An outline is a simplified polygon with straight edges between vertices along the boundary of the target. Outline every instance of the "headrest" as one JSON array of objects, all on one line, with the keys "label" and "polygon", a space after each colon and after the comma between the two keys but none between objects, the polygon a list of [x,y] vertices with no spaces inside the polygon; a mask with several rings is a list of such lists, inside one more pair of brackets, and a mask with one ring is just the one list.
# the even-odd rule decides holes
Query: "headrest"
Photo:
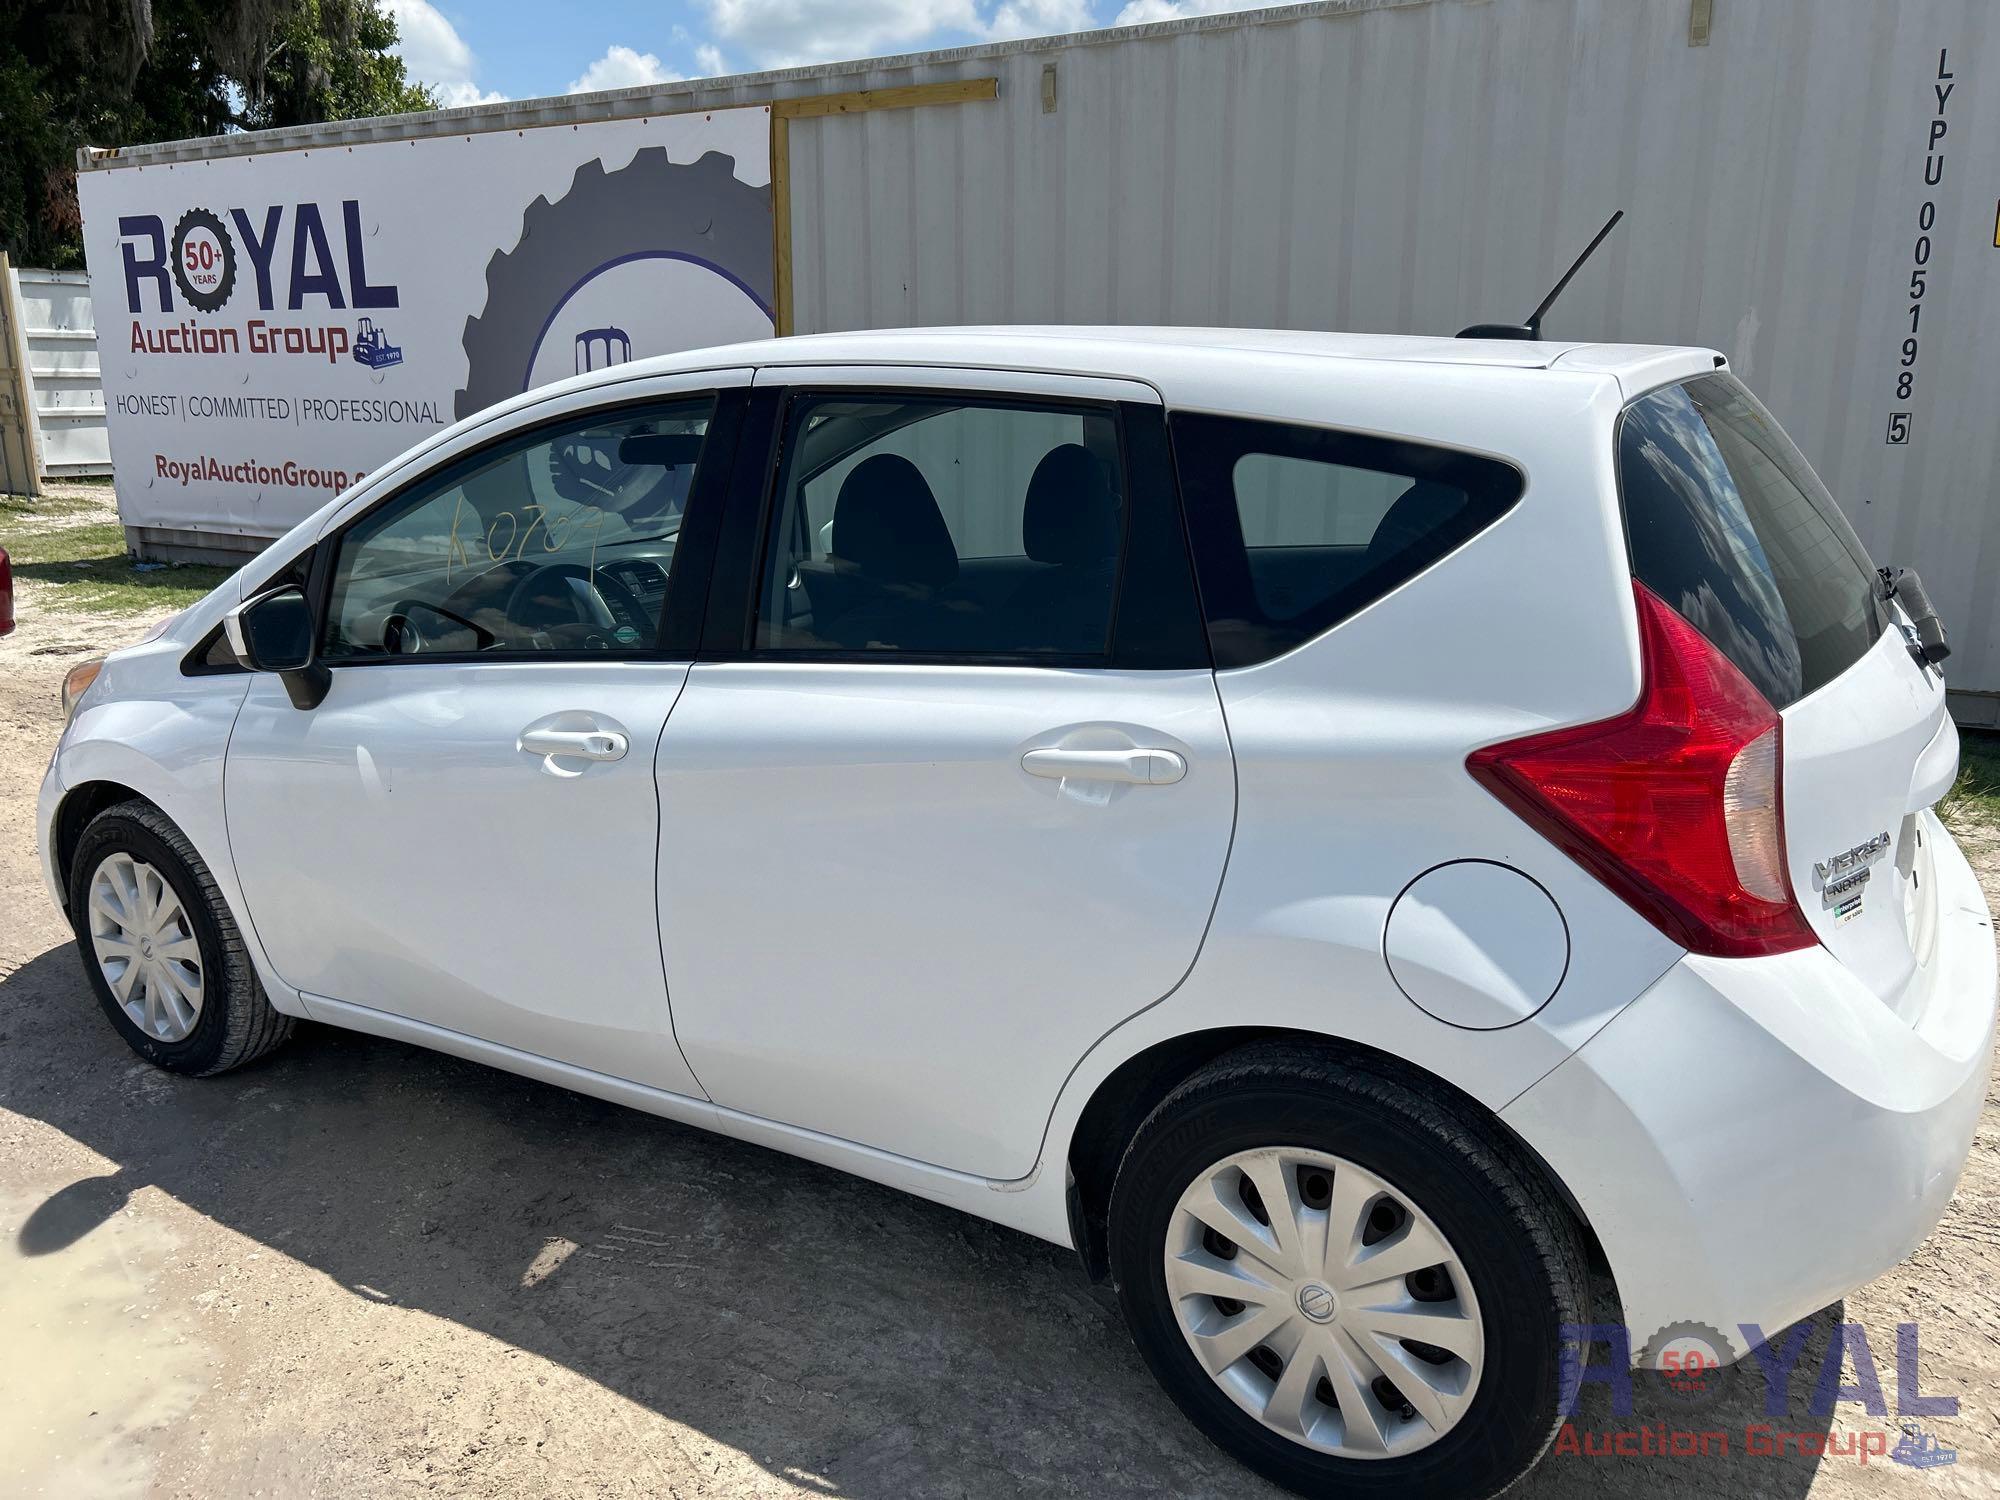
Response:
[{"label": "headrest", "polygon": [[1369,564],[1379,563],[1440,532],[1448,532],[1465,507],[1468,497],[1461,488],[1418,479],[1399,495],[1384,514],[1371,537],[1366,550]]},{"label": "headrest", "polygon": [[1100,462],[1082,445],[1071,443],[1052,448],[1037,464],[1026,491],[1022,521],[1024,550],[1030,558],[1043,563],[1077,564],[1103,561],[1117,556],[1119,536],[1118,506]]},{"label": "headrest", "polygon": [[833,554],[853,565],[865,578],[881,583],[943,588],[957,579],[958,557],[948,529],[925,478],[910,460],[895,454],[877,454],[857,465],[842,483],[835,503],[831,542]]}]

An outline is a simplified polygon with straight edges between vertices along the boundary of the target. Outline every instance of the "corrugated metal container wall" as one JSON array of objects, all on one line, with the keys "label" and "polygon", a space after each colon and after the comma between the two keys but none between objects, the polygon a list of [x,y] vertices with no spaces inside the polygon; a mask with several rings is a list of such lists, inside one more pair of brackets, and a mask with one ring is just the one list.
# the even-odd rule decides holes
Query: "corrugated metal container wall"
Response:
[{"label": "corrugated metal container wall", "polygon": [[[872,69],[842,86],[879,86],[999,73],[999,105],[872,113],[799,122],[791,133],[797,330],[963,322],[1114,321],[1449,333],[1472,321],[1521,319],[1615,207],[1629,216],[1547,319],[1548,337],[1709,344],[1725,352],[1822,471],[1879,562],[1918,566],[1954,632],[1953,683],[2000,690],[2000,525],[1993,479],[2000,452],[2000,248],[1995,247],[2000,155],[2000,7],[1987,0],[1715,0],[1709,44],[1690,46],[1690,0],[1429,0],[1416,4],[1305,7],[1105,41],[1082,39]],[[1959,702],[1963,717],[1991,723],[1995,703]],[[1907,443],[1889,442],[1893,413],[1908,412]],[[1045,112],[1044,68],[1054,65],[1054,112]]]}]

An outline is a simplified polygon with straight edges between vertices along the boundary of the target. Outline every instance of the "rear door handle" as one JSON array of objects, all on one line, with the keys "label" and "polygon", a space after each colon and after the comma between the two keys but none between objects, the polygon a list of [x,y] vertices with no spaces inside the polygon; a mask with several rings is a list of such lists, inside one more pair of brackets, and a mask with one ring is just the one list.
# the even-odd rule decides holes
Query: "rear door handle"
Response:
[{"label": "rear door handle", "polygon": [[1031,775],[1051,779],[1073,779],[1135,784],[1172,784],[1184,778],[1187,767],[1182,755],[1163,749],[1140,748],[1127,750],[1034,749],[1022,756],[1022,767]]},{"label": "rear door handle", "polygon": [[524,730],[517,741],[519,751],[544,756],[546,768],[558,774],[578,774],[556,765],[557,758],[610,762],[622,759],[629,750],[629,739],[624,733],[613,730],[566,730],[541,728]]}]

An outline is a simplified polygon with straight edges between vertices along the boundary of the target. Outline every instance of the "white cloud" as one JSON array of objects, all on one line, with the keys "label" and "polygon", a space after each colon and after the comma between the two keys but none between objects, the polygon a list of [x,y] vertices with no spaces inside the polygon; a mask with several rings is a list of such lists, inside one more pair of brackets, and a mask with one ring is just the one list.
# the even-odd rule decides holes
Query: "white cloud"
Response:
[{"label": "white cloud", "polygon": [[474,55],[450,22],[425,0],[387,0],[386,8],[396,21],[399,37],[396,50],[410,70],[427,79],[470,78],[474,67]]},{"label": "white cloud", "polygon": [[996,40],[1065,34],[1089,29],[1095,25],[1090,0],[1002,0],[985,29],[987,35]]},{"label": "white cloud", "polygon": [[1117,14],[1111,25],[1123,26],[1183,18],[1198,15],[1259,8],[1276,2],[1276,0],[1131,0]]},{"label": "white cloud", "polygon": [[566,92],[573,94],[625,88],[676,81],[685,76],[665,67],[660,58],[652,53],[641,53],[629,47],[613,43],[603,56],[591,63],[579,78],[571,82]]},{"label": "white cloud", "polygon": [[442,108],[455,108],[481,104],[504,102],[509,97],[501,92],[482,89],[477,83],[467,80],[461,80],[448,83],[436,83],[432,85]]},{"label": "white cloud", "polygon": [[730,70],[720,49],[712,44],[702,44],[697,47],[695,53],[696,64],[702,77],[716,77],[726,75]]},{"label": "white cloud", "polygon": [[444,108],[503,101],[506,95],[481,88],[476,81],[477,59],[449,20],[425,0],[385,0],[385,8],[396,21],[399,37],[395,50],[404,62],[408,77],[432,87]]},{"label": "white cloud", "polygon": [[762,67],[780,67],[815,61],[852,59],[913,49],[943,30],[977,34],[985,30],[973,0],[703,0],[717,35],[748,54]]}]

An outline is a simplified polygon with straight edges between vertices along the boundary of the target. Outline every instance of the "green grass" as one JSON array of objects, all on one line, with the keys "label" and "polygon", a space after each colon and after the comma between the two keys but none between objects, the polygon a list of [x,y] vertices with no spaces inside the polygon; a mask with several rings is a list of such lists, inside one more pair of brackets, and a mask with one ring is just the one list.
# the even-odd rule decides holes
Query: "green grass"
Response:
[{"label": "green grass", "polygon": [[103,500],[48,496],[34,501],[0,497],[0,544],[9,552],[18,588],[21,581],[41,585],[33,600],[17,598],[17,614],[26,617],[37,607],[69,612],[116,614],[179,609],[203,596],[232,573],[230,568],[200,565],[138,566],[127,554],[123,528],[116,520],[78,520],[83,515],[104,513]]},{"label": "green grass", "polygon": [[1956,783],[1938,807],[1938,813],[1948,821],[1959,816],[2000,822],[2000,735],[1987,731],[1966,729],[1960,731],[1960,772]]}]

